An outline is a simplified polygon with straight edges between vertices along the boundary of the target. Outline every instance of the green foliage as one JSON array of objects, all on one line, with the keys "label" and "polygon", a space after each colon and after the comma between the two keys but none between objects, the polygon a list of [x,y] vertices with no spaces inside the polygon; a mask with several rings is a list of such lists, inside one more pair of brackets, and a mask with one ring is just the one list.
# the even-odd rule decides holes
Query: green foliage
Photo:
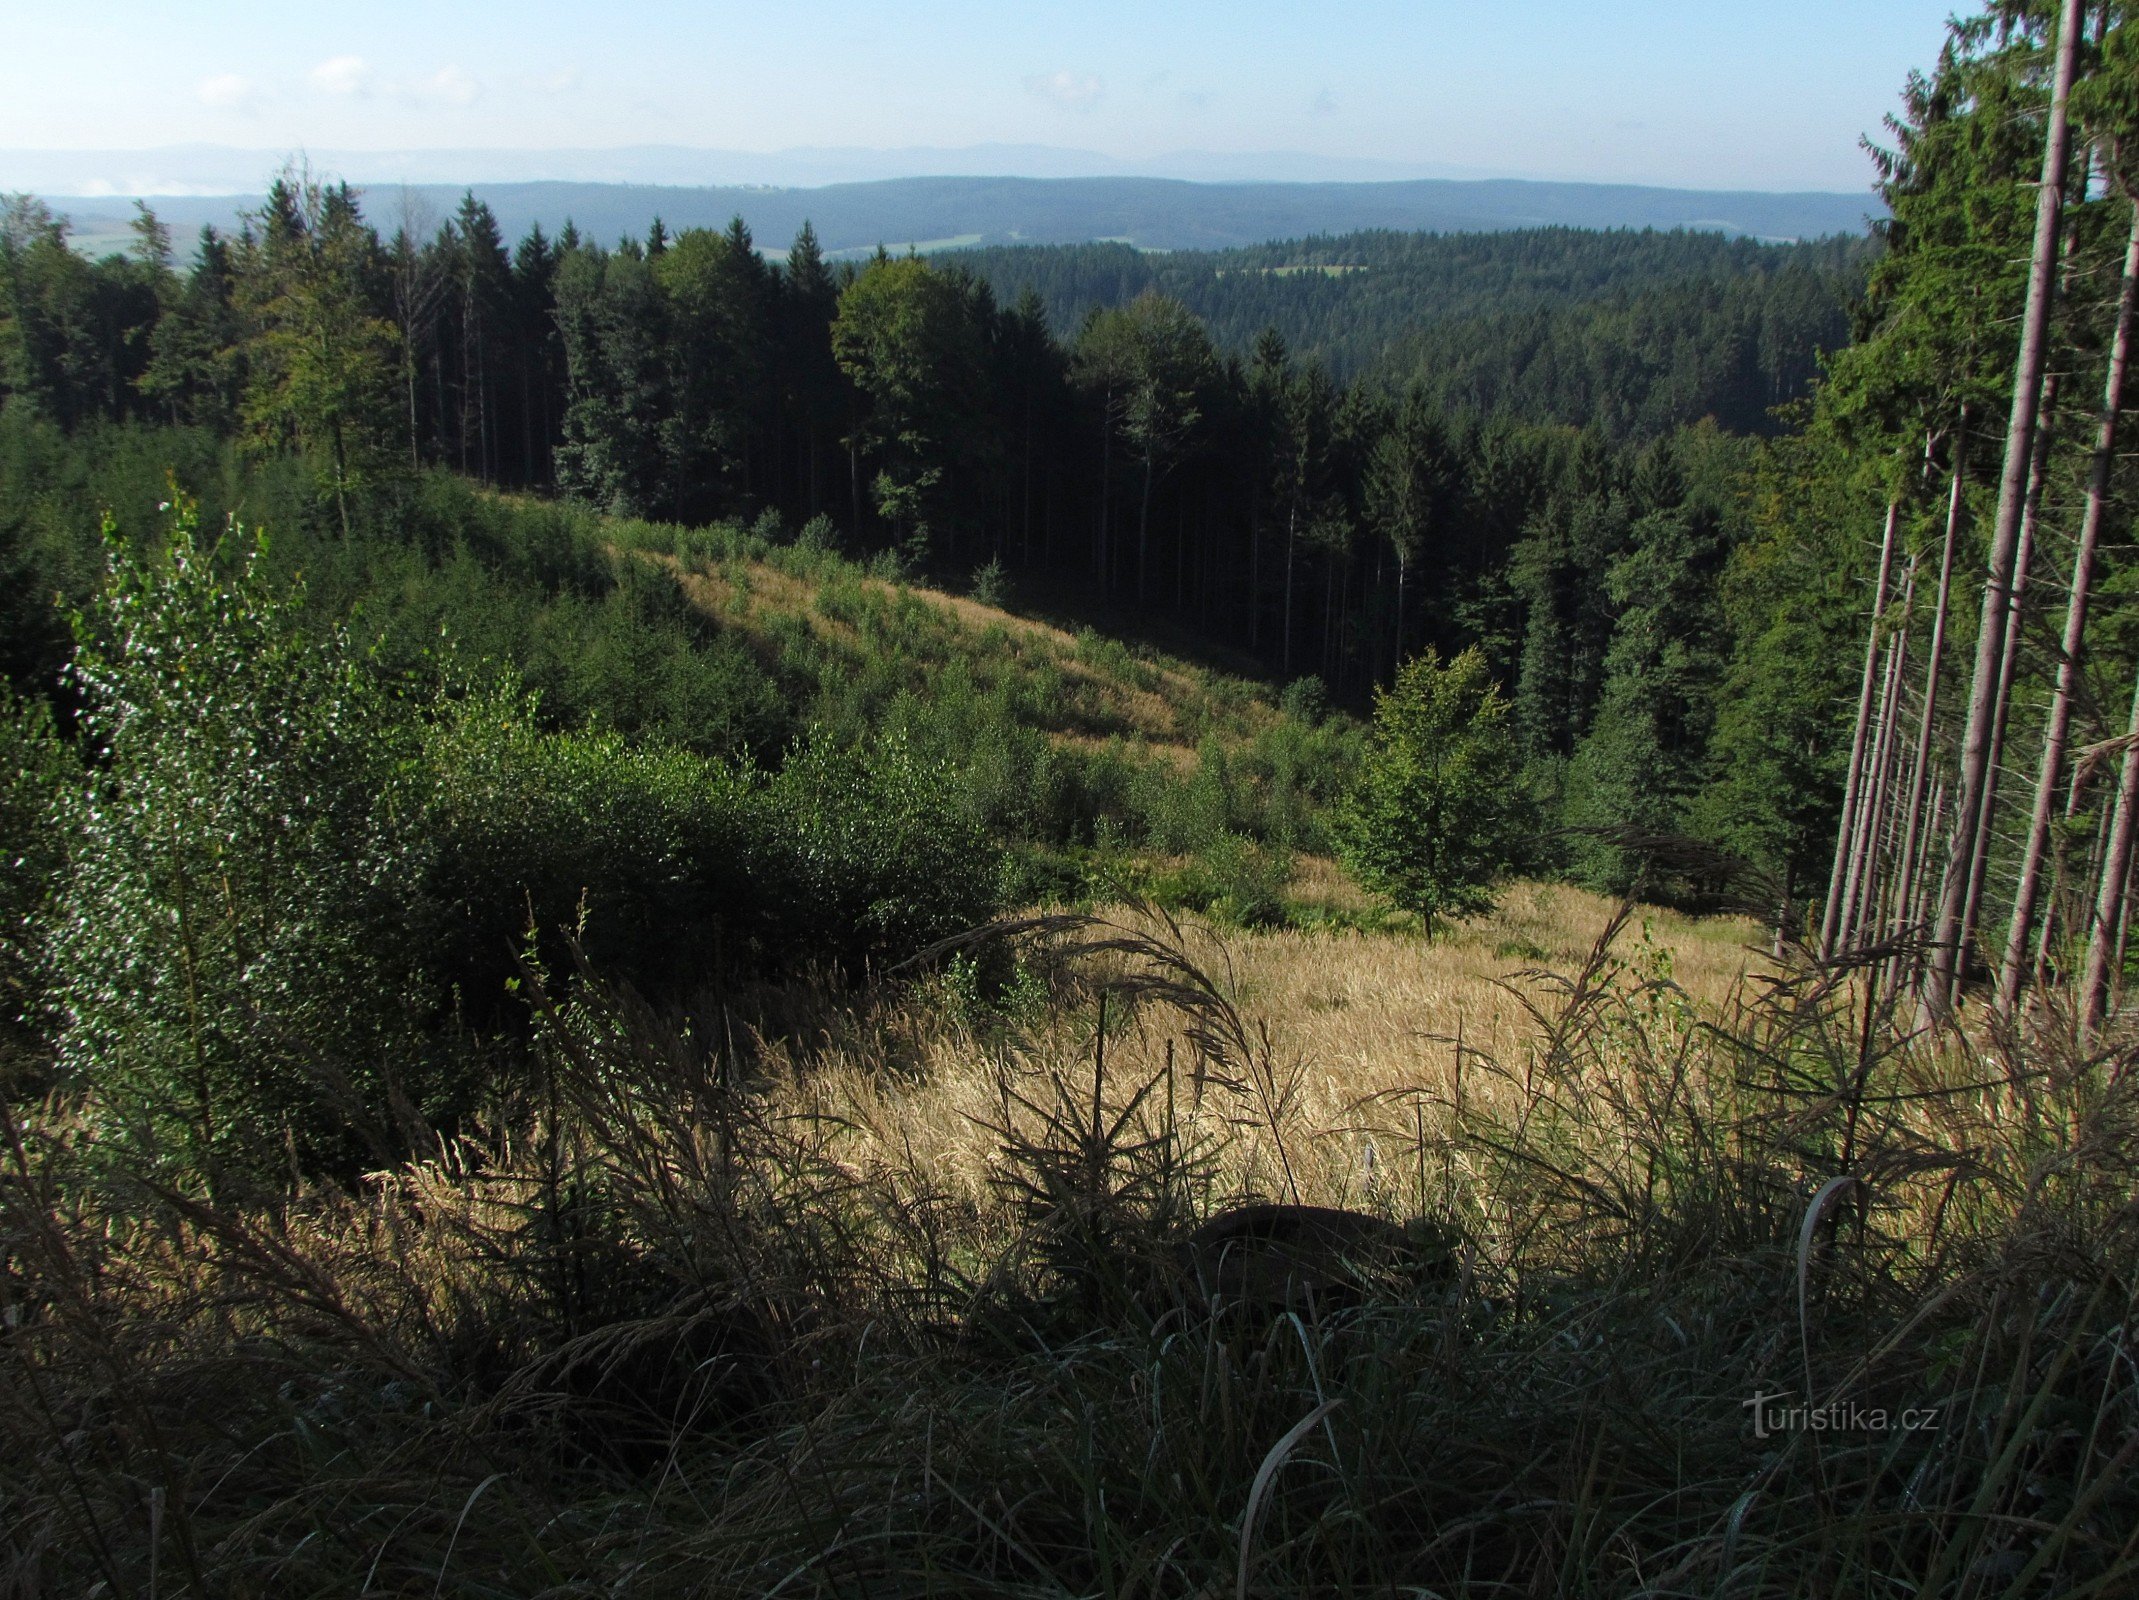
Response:
[{"label": "green foliage", "polygon": [[875,504],[902,546],[925,551],[933,522],[940,514],[944,445],[958,439],[979,408],[981,375],[981,331],[961,283],[912,257],[873,261],[842,293],[831,329],[832,349],[840,368],[868,403],[851,447],[869,446],[883,463],[874,481]]},{"label": "green foliage", "polygon": [[971,583],[970,592],[973,599],[981,605],[999,608],[1006,606],[1010,601],[1011,585],[1008,574],[999,558],[992,558],[974,571]]},{"label": "green foliage", "polygon": [[1773,432],[1769,408],[1804,391],[1820,355],[1848,339],[1847,306],[1875,253],[1863,240],[1843,238],[1790,247],[1709,232],[1559,227],[1482,233],[1365,231],[1215,251],[1144,252],[1116,243],[961,251],[959,261],[1007,297],[1023,287],[1035,291],[1053,328],[1077,330],[1095,309],[1124,307],[1149,294],[1178,300],[1206,324],[1220,349],[1245,358],[1267,328],[1300,356],[1398,390],[1416,385],[1436,406],[1580,426],[1599,423],[1615,437],[1653,437],[1712,415],[1732,431]]},{"label": "green foliage", "polygon": [[367,493],[403,466],[401,420],[395,387],[400,335],[392,323],[375,313],[367,288],[379,241],[363,224],[352,191],[288,173],[275,183],[260,217],[261,231],[239,254],[238,296],[257,330],[248,347],[249,380],[242,404],[243,419],[256,442],[269,451],[292,451],[313,464],[347,531],[351,499]]},{"label": "green foliage", "polygon": [[509,997],[519,950],[530,937],[548,970],[570,970],[569,932],[594,970],[651,996],[682,996],[720,972],[725,958],[743,959],[750,905],[774,892],[753,881],[751,792],[745,776],[679,749],[657,745],[635,748],[613,733],[545,733],[528,698],[501,685],[446,705],[424,733],[425,809],[419,826],[430,845],[420,899],[435,970],[466,1017],[484,1032],[516,1023],[518,1003]]},{"label": "green foliage", "polygon": [[[1567,770],[1567,813],[1577,871],[1589,884],[1613,892],[1627,892],[1639,882],[1652,895],[1673,886],[1648,871],[1649,853],[1639,841],[1689,833],[1692,801],[1705,777],[1728,638],[1718,590],[1730,546],[1723,507],[1713,499],[1687,497],[1675,481],[1643,496],[1656,506],[1631,526],[1626,550],[1610,565],[1605,586],[1617,616],[1603,663],[1604,678],[1592,722]],[[1663,478],[1676,477],[1676,466],[1660,447],[1649,462]]]},{"label": "green foliage", "polygon": [[798,748],[758,795],[752,843],[761,865],[762,918],[789,958],[816,957],[857,969],[862,963],[895,958],[983,921],[994,912],[1001,876],[998,857],[954,769],[921,756],[895,736],[852,747],[817,738]]},{"label": "green foliage", "polygon": [[63,1016],[57,1063],[62,1082],[94,1092],[102,1136],[169,1181],[196,1180],[221,1193],[290,1167],[343,1170],[363,1153],[384,1157],[394,1146],[389,1106],[422,1090],[392,1078],[412,1057],[409,1034],[421,987],[405,921],[406,887],[423,873],[409,735],[343,641],[306,639],[263,580],[259,543],[234,527],[224,541],[201,540],[190,507],[179,506],[164,551],[139,562],[116,550],[104,597],[85,618],[74,666],[92,764],[68,810],[70,866],[49,921],[54,992]]},{"label": "green foliage", "polygon": [[1520,760],[1508,730],[1508,710],[1477,651],[1467,651],[1445,663],[1431,650],[1402,665],[1392,686],[1378,694],[1369,745],[1356,786],[1337,815],[1339,852],[1364,884],[1421,917],[1430,935],[1438,922],[1476,915],[1492,908],[1493,887],[1519,861],[1532,826],[1518,783]]},{"label": "green foliage", "polygon": [[1222,831],[1181,864],[1154,874],[1147,887],[1150,898],[1163,907],[1193,911],[1226,926],[1260,930],[1282,928],[1293,919],[1287,893],[1293,874],[1292,854],[1281,847],[1268,846],[1236,832]]},{"label": "green foliage", "polygon": [[68,839],[57,813],[81,780],[74,752],[57,738],[48,706],[38,701],[25,702],[0,682],[0,1098],[21,1099],[43,1082],[46,1052],[53,1029],[45,946],[50,902],[67,874]]}]

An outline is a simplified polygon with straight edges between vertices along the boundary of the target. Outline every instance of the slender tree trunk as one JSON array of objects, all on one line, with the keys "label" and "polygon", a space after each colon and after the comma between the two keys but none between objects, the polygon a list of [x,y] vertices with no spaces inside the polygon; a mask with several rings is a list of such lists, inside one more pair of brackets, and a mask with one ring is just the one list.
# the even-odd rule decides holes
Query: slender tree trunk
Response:
[{"label": "slender tree trunk", "polygon": [[2045,380],[2041,416],[2035,437],[2028,486],[2015,559],[1980,811],[1972,850],[1962,924],[1962,947],[1973,948],[1978,929],[1994,837],[1997,797],[2003,774],[2004,749],[2021,642],[2025,595],[2030,581],[2042,501],[2055,429],[2055,410],[2061,375],[2051,372]]},{"label": "slender tree trunk", "polygon": [[1404,615],[1408,573],[1408,562],[1405,549],[1400,543],[1396,548],[1397,569],[1393,645],[1390,666],[1391,682],[1403,663]]},{"label": "slender tree trunk", "polygon": [[1144,457],[1143,479],[1139,510],[1136,597],[1139,608],[1145,606],[1148,588],[1149,519],[1154,477],[1154,465],[1152,453],[1147,447]]},{"label": "slender tree trunk", "polygon": [[1186,535],[1186,509],[1187,497],[1184,484],[1177,497],[1175,615],[1183,624],[1188,621],[1186,602],[1186,590],[1188,566],[1188,543]]},{"label": "slender tree trunk", "polygon": [[2068,108],[2081,22],[2080,0],[2063,0],[2058,26],[2055,69],[2038,202],[2034,243],[2014,377],[2013,394],[1996,517],[1988,559],[1974,672],[1955,790],[1954,826],[1932,955],[1932,975],[1925,997],[1934,1013],[1942,1014],[1952,1007],[1965,974],[1964,917],[1977,829],[1982,812],[1999,671],[2008,616],[2010,582],[2042,388],[2070,140]]},{"label": "slender tree trunk", "polygon": [[1335,557],[1331,554],[1325,566],[1325,602],[1323,628],[1322,673],[1325,682],[1334,689],[1336,685],[1336,660],[1337,602]]},{"label": "slender tree trunk", "polygon": [[2139,203],[2135,203],[2120,287],[2120,295],[2080,535],[2076,551],[2057,674],[2033,800],[2031,816],[1999,980],[1999,1007],[2008,1014],[2016,1007],[2025,977],[2030,927],[2038,905],[2057,786],[2064,762],[2099,536],[2108,496],[2135,310],[2139,302]]},{"label": "slender tree trunk", "polygon": [[1852,862],[1845,884],[1837,940],[1838,948],[1854,948],[1868,930],[1882,926],[1881,907],[1892,898],[1892,885],[1882,873],[1882,863],[1893,859],[1900,829],[1896,794],[1906,767],[1901,732],[1904,717],[1909,641],[1906,613],[1913,604],[1913,564],[1904,588],[1904,624],[1888,642],[1870,764],[1850,849]]},{"label": "slender tree trunk", "polygon": [[[1862,799],[1878,659],[1881,652],[1880,627],[1887,604],[1900,509],[1898,496],[1887,509],[1862,673],[1858,705],[1827,898],[1823,913],[1819,952],[1822,961],[1831,959],[1835,950],[1845,877]],[[1400,565],[1398,589],[1399,635],[1401,618],[1402,570]]]},{"label": "slender tree trunk", "polygon": [[1284,584],[1284,615],[1282,621],[1282,672],[1289,682],[1292,670],[1292,653],[1297,507],[1296,503],[1288,512]]},{"label": "slender tree trunk", "polygon": [[2132,863],[2135,816],[2139,816],[2139,683],[2135,689],[2127,736],[2130,743],[2123,752],[2112,823],[2100,872],[2081,989],[2079,1020],[2083,1040],[2091,1036],[2105,1016],[2117,943],[2117,932],[2123,913],[2126,884]]},{"label": "slender tree trunk", "polygon": [[405,319],[403,361],[405,378],[409,433],[410,463],[411,471],[419,471],[421,467],[418,420],[417,371],[413,324]]},{"label": "slender tree trunk", "polygon": [[[1879,927],[1878,915],[1883,894],[1890,895],[1892,885],[1882,879],[1882,861],[1891,861],[1899,841],[1897,786],[1908,769],[1902,742],[1910,636],[1905,624],[1888,643],[1872,755],[1851,847],[1853,862],[1846,883],[1837,945],[1846,949],[1859,944],[1868,930]],[[1913,572],[1907,590],[1913,599]]]},{"label": "slender tree trunk", "polygon": [[1915,758],[1906,813],[1897,903],[1908,915],[1913,904],[1912,891],[1919,877],[1929,878],[1924,870],[1935,834],[1924,827],[1924,790],[1931,777],[1933,745],[1946,629],[1951,609],[1951,587],[1960,527],[1965,515],[1967,420],[1965,409],[1955,435],[1953,472]]}]

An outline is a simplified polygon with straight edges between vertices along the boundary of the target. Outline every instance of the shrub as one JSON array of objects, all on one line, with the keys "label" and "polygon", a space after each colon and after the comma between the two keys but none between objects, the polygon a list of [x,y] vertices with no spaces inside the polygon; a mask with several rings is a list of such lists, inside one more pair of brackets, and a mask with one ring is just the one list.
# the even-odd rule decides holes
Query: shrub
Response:
[{"label": "shrub", "polygon": [[737,770],[667,745],[633,747],[613,733],[543,733],[533,724],[531,703],[502,685],[449,708],[425,736],[427,807],[422,826],[432,845],[423,895],[440,982],[458,994],[468,1018],[486,1031],[518,1021],[518,1006],[507,998],[516,949],[532,933],[546,966],[568,968],[562,937],[574,932],[589,963],[605,976],[658,999],[683,994],[723,964],[731,923],[747,919],[749,862],[740,847],[750,830],[750,784]]},{"label": "shrub", "polygon": [[97,608],[84,619],[72,673],[84,701],[90,779],[68,802],[74,856],[49,922],[55,991],[64,1019],[57,1060],[61,1080],[93,1091],[100,1134],[167,1181],[199,1181],[215,1192],[245,1187],[300,1164],[334,1168],[390,1150],[391,1063],[405,1059],[417,988],[405,891],[422,874],[421,845],[402,822],[412,804],[407,729],[340,640],[308,641],[264,585],[260,542],[234,527],[222,542],[200,541],[190,507],[179,506],[162,556],[134,561],[114,547],[110,579]]},{"label": "shrub", "polygon": [[1000,608],[1009,605],[1011,593],[1011,581],[1000,560],[992,558],[973,572],[970,591],[972,598],[981,605]]},{"label": "shrub", "polygon": [[42,921],[47,905],[63,879],[67,856],[65,837],[54,814],[64,794],[81,779],[71,751],[56,737],[49,708],[41,702],[21,700],[0,680],[0,1095],[12,1100],[28,1093],[42,1074],[44,1044],[50,1033],[49,1001]]},{"label": "shrub", "polygon": [[995,912],[1001,876],[998,850],[991,844],[955,771],[944,762],[921,759],[904,738],[894,736],[844,746],[819,736],[798,748],[759,793],[752,846],[765,925],[795,953],[824,954],[856,973],[868,962],[908,955],[923,945],[986,920]]},{"label": "shrub", "polygon": [[1514,862],[1530,824],[1519,786],[1519,758],[1507,724],[1507,707],[1491,680],[1483,656],[1473,648],[1444,663],[1432,650],[1404,664],[1391,688],[1378,692],[1369,749],[1356,785],[1336,818],[1339,852],[1363,883],[1420,916],[1430,936],[1439,920],[1475,915],[1492,908],[1492,888]]},{"label": "shrub", "polygon": [[1223,831],[1178,869],[1159,875],[1151,884],[1152,895],[1160,904],[1200,912],[1223,924],[1250,929],[1272,929],[1286,926],[1291,919],[1286,893],[1293,873],[1290,852],[1262,845],[1240,834]]}]

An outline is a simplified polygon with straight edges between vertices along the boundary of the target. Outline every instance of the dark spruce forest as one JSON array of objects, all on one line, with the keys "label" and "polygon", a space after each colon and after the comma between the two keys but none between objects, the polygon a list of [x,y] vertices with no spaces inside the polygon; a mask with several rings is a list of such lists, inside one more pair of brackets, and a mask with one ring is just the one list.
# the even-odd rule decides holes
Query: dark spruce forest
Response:
[{"label": "dark spruce forest", "polygon": [[1931,36],[1871,157],[1868,229],[1763,228],[1676,212],[1634,229],[1312,212],[1323,186],[1201,186],[1175,249],[1096,238],[844,252],[799,217],[526,223],[472,187],[436,212],[292,165],[235,219],[179,230],[145,202],[118,239],[29,194],[0,204],[0,1595],[1414,1595],[2115,1597],[2139,1586],[2132,874],[2139,835],[2139,493],[2122,418],[2139,289],[2139,27],[2123,5],[1998,1]]}]

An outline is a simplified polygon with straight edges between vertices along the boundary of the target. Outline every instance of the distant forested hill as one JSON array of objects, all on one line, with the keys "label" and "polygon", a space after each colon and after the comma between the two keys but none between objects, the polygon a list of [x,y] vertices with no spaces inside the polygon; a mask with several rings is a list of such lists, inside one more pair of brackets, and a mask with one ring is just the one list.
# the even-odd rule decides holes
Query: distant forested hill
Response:
[{"label": "distant forested hill", "polygon": [[1615,436],[1652,435],[1710,414],[1733,431],[1769,431],[1771,408],[1804,392],[1820,354],[1848,341],[1849,313],[1877,247],[1861,236],[1782,246],[1710,233],[1547,228],[1493,233],[1408,234],[1377,230],[1213,252],[1147,253],[1118,243],[960,251],[957,264],[987,280],[1005,303],[1033,289],[1057,333],[1071,336],[1093,309],[1125,305],[1147,291],[1175,297],[1200,316],[1220,346],[1245,355],[1263,328],[1275,328],[1295,355],[1321,361],[1342,379],[1367,376],[1423,386],[1445,406],[1601,427]]},{"label": "distant forested hill", "polygon": [[[538,224],[554,236],[569,219],[583,236],[610,244],[621,235],[643,237],[656,215],[674,232],[692,226],[718,228],[739,214],[758,238],[785,240],[809,221],[829,255],[871,253],[879,244],[893,250],[1117,240],[1150,250],[1226,249],[1274,239],[1363,230],[1499,231],[1559,226],[1595,229],[1687,229],[1771,239],[1804,239],[1861,232],[1880,204],[1871,195],[1840,193],[1733,193],[1593,184],[1435,180],[1365,183],[1210,183],[1118,177],[1050,179],[948,176],[834,184],[811,188],[691,187],[639,184],[470,182],[509,237]],[[392,218],[406,195],[418,211],[442,219],[458,207],[461,186],[365,184],[371,215]],[[159,197],[159,214],[186,233],[207,222],[226,228],[260,197]],[[84,238],[125,239],[126,199],[58,200]],[[0,190],[15,187],[0,167]]]}]

